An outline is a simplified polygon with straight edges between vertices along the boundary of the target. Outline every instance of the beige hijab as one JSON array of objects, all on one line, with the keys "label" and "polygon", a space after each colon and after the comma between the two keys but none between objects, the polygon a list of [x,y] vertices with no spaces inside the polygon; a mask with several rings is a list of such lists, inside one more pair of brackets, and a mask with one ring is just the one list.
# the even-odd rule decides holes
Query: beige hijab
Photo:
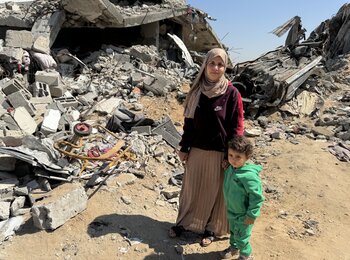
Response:
[{"label": "beige hijab", "polygon": [[211,62],[215,57],[220,57],[224,63],[226,69],[228,61],[227,53],[223,49],[219,48],[214,48],[208,52],[202,65],[195,79],[187,96],[184,104],[185,108],[184,112],[184,116],[188,118],[193,118],[196,108],[198,104],[201,93],[205,95],[210,98],[218,96],[223,94],[226,92],[228,85],[228,80],[223,73],[222,77],[218,81],[214,82],[209,81],[206,75],[206,71],[205,71],[207,64]]}]

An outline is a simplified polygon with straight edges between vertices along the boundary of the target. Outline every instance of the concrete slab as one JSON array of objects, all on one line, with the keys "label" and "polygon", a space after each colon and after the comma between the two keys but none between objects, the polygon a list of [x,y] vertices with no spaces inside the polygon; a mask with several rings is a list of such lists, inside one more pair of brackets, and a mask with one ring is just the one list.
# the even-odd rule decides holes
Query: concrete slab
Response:
[{"label": "concrete slab", "polygon": [[49,192],[47,197],[40,201],[36,202],[32,209],[32,213],[34,225],[40,229],[46,229],[53,230],[64,224],[67,221],[81,212],[86,209],[87,205],[88,198],[85,192],[85,190],[81,185],[77,184],[66,183],[60,186]]}]

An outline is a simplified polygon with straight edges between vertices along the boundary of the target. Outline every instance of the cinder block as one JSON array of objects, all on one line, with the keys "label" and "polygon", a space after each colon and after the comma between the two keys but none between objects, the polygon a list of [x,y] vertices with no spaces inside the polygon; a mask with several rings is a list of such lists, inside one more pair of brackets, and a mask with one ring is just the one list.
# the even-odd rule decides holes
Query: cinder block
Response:
[{"label": "cinder block", "polygon": [[35,82],[35,83],[33,87],[33,96],[36,97],[45,97],[49,96],[51,97],[50,89],[48,84],[41,82]]},{"label": "cinder block", "polygon": [[5,95],[9,95],[13,93],[21,90],[24,89],[23,85],[16,79],[12,79],[7,81],[2,80],[0,84],[2,90]]},{"label": "cinder block", "polygon": [[56,102],[60,103],[64,108],[71,107],[77,108],[79,104],[79,102],[73,97],[60,97],[58,98],[54,98],[53,101]]},{"label": "cinder block", "polygon": [[50,86],[50,90],[52,98],[53,97],[62,97],[67,90],[67,87],[66,86],[61,84],[62,85],[56,86]]},{"label": "cinder block", "polygon": [[50,87],[53,86],[59,86],[60,84],[60,77],[59,72],[55,71],[37,71],[35,74],[35,81],[45,83],[49,85]]},{"label": "cinder block", "polygon": [[36,109],[35,108],[30,102],[30,98],[32,97],[31,93],[26,90],[22,89],[22,90],[15,92],[7,96],[8,100],[13,107],[16,108],[23,107],[27,110],[30,115],[34,116],[35,114]]}]

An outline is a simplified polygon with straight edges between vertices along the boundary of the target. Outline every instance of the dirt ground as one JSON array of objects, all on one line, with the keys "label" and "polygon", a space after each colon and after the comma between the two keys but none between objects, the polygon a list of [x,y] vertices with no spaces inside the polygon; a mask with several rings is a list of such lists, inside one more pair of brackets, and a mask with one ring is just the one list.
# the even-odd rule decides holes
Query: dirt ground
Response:
[{"label": "dirt ground", "polygon": [[[0,259],[133,259],[219,259],[219,252],[225,249],[229,243],[227,237],[220,238],[205,249],[199,246],[199,237],[193,234],[185,234],[182,238],[170,239],[167,235],[167,230],[175,221],[177,213],[176,205],[163,200],[159,191],[168,185],[171,169],[169,165],[151,159],[147,167],[148,171],[144,179],[139,179],[121,186],[117,185],[121,177],[110,178],[107,186],[103,186],[89,201],[87,209],[54,231],[42,231],[35,228],[29,215],[25,224],[18,233],[0,246]],[[350,259],[349,243],[350,239],[350,164],[340,161],[327,150],[328,143],[324,141],[315,141],[301,135],[296,137],[300,144],[294,144],[285,140],[275,140],[256,150],[255,158],[265,167],[261,175],[264,185],[266,199],[261,216],[257,221],[253,230],[252,243],[255,259]],[[154,98],[144,97],[142,101],[145,114],[157,119],[168,113],[174,122],[182,122],[182,108],[175,99]],[[128,205],[122,198],[128,197]]]}]

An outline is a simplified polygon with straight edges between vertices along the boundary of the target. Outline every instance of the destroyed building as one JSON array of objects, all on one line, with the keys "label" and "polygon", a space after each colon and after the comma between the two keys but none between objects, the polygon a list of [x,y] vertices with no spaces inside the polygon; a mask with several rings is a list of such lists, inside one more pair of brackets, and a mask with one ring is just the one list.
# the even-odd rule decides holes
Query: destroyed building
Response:
[{"label": "destroyed building", "polygon": [[[311,32],[309,37],[305,40],[305,33],[306,29],[301,27],[301,17],[295,16],[271,32],[280,37],[289,30],[285,45],[279,47],[270,51],[254,60],[236,64],[231,76],[232,81],[239,82],[241,87],[241,93],[246,99],[246,111],[250,116],[255,117],[267,110],[274,111],[283,107],[287,103],[295,107],[292,100],[300,94],[301,90],[312,90],[317,97],[309,100],[314,103],[309,106],[313,108],[307,115],[314,113],[320,108],[320,104],[323,96],[331,93],[336,87],[334,84],[334,79],[326,74],[331,75],[337,73],[332,72],[342,66],[339,60],[349,53],[350,49],[348,36],[349,28],[349,22],[346,20],[348,16],[349,5],[345,4],[334,17],[321,23],[315,30]],[[348,78],[337,75],[339,83],[349,84]],[[298,109],[289,109],[294,115],[299,113]],[[335,63],[339,67],[333,67]]]},{"label": "destroyed building", "polygon": [[170,34],[181,39],[190,51],[205,52],[214,47],[224,47],[206,20],[207,14],[195,8],[186,5],[185,1],[111,1],[97,0],[85,1],[66,1],[35,1],[20,5],[14,5],[14,9],[9,4],[2,8],[0,23],[1,28],[0,35],[3,40],[8,29],[23,30],[28,32],[17,32],[18,37],[22,37],[28,46],[12,46],[10,42],[5,43],[7,47],[31,47],[27,44],[35,43],[40,35],[46,38],[46,49],[37,50],[48,52],[50,48],[59,48],[63,47],[80,48],[82,52],[98,48],[103,44],[122,45],[128,47],[139,44],[144,45],[154,45],[158,49],[167,50],[167,56],[177,60],[178,40],[167,36]]}]

